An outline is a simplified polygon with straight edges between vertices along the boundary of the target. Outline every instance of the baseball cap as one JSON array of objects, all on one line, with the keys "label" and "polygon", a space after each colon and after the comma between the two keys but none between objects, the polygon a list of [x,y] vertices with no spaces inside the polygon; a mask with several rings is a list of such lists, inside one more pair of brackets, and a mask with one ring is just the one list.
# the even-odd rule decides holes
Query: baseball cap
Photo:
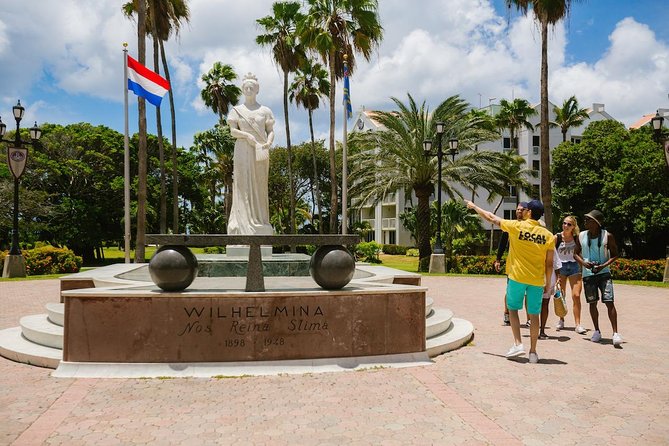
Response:
[{"label": "baseball cap", "polygon": [[600,227],[602,227],[604,222],[604,216],[602,212],[596,209],[594,209],[588,213],[585,214],[585,217],[588,217],[595,221]]},{"label": "baseball cap", "polygon": [[528,202],[522,201],[520,203],[519,201],[519,206],[520,206],[525,209],[529,208],[528,207]]},{"label": "baseball cap", "polygon": [[542,216],[544,212],[544,207],[540,200],[533,199],[527,203],[527,207],[530,211],[534,211],[536,212],[532,212],[533,216],[537,214],[537,219]]}]

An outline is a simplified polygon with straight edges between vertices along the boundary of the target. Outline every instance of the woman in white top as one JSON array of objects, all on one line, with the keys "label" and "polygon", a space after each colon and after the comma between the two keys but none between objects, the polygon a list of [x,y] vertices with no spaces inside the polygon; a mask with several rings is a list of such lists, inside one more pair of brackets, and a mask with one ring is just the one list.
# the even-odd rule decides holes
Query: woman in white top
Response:
[{"label": "woman in white top", "polygon": [[[556,234],[557,238],[556,243],[557,252],[562,264],[560,271],[559,279],[562,292],[566,294],[567,289],[566,284],[569,280],[573,304],[573,313],[575,321],[575,332],[579,334],[583,334],[587,331],[581,324],[581,305],[580,296],[582,288],[581,268],[574,257],[575,247],[580,244],[578,239],[579,229],[575,216],[567,216],[563,219],[562,226],[562,231]],[[564,319],[560,318],[556,328],[559,330],[564,328]]]}]

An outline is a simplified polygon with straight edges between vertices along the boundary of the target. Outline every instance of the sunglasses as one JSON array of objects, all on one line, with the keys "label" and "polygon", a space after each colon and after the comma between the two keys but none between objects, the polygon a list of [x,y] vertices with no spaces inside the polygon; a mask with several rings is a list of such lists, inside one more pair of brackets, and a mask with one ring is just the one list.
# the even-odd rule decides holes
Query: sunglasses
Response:
[{"label": "sunglasses", "polygon": [[573,226],[573,224],[569,222],[564,222],[561,224],[569,226]]}]

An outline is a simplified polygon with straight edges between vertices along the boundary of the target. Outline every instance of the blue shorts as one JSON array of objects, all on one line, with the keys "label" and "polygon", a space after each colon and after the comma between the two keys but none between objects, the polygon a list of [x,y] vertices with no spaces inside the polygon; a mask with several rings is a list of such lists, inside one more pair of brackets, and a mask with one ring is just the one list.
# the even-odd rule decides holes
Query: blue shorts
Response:
[{"label": "blue shorts", "polygon": [[541,310],[544,287],[525,284],[509,279],[507,285],[507,308],[510,310],[521,310],[523,307],[523,302],[526,294],[527,296],[527,312],[531,315],[535,315],[540,314]]},{"label": "blue shorts", "polygon": [[568,277],[576,274],[580,274],[581,273],[579,264],[576,262],[563,262],[561,267],[559,271],[560,275],[564,277]]}]

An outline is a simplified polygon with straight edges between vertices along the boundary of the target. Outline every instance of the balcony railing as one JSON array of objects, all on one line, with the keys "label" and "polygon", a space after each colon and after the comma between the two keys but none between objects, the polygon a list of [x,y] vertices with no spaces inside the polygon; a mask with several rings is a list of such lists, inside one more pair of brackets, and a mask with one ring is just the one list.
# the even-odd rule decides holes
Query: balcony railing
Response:
[{"label": "balcony railing", "polygon": [[398,220],[395,218],[383,218],[382,221],[382,229],[386,230],[389,229],[396,229],[397,225],[396,221]]}]

